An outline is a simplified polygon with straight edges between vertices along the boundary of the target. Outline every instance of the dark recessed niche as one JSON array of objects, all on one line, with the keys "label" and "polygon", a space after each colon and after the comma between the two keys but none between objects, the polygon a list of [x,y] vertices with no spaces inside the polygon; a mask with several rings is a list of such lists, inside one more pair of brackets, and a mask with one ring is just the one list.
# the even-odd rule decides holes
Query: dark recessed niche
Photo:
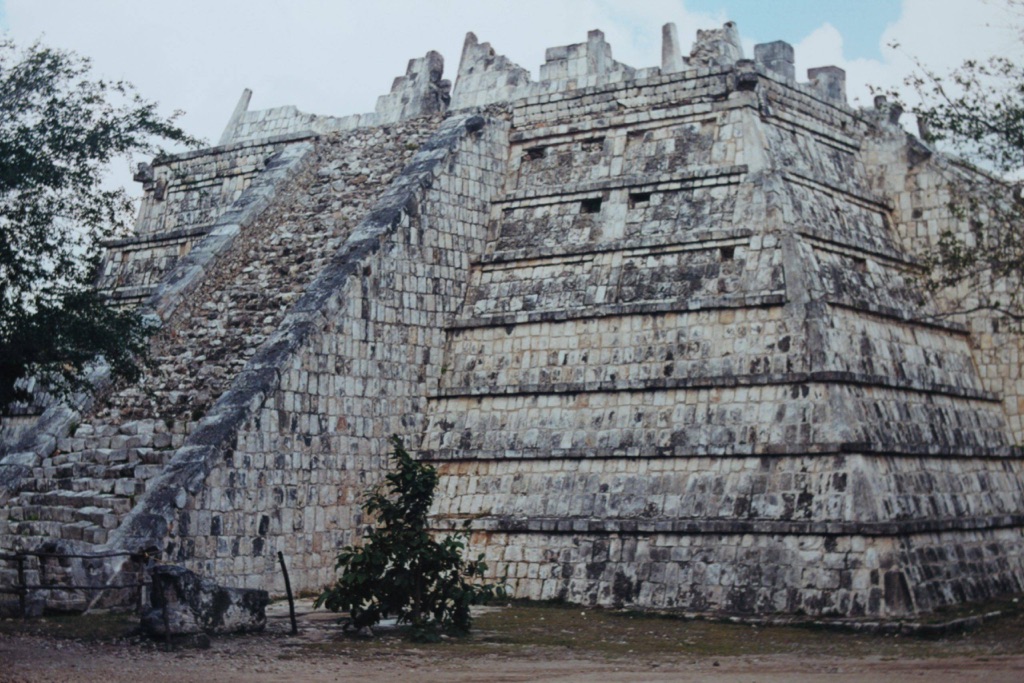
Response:
[{"label": "dark recessed niche", "polygon": [[603,137],[597,137],[581,140],[581,146],[584,151],[599,151],[603,149],[605,138]]},{"label": "dark recessed niche", "polygon": [[546,155],[546,148],[542,146],[525,149],[524,158],[528,160],[538,160],[544,158]]},{"label": "dark recessed niche", "polygon": [[580,206],[580,214],[592,214],[599,213],[601,209],[602,200],[599,196],[598,198],[590,198],[582,200]]},{"label": "dark recessed niche", "polygon": [[629,207],[633,208],[646,206],[650,201],[652,193],[650,192],[638,192],[636,193],[630,193],[629,198]]},{"label": "dark recessed niche", "polygon": [[720,260],[725,261],[733,260],[735,256],[735,247],[733,246],[720,247]]},{"label": "dark recessed niche", "polygon": [[854,270],[857,272],[863,273],[867,272],[867,262],[865,258],[860,258],[854,257],[851,258],[853,265]]}]

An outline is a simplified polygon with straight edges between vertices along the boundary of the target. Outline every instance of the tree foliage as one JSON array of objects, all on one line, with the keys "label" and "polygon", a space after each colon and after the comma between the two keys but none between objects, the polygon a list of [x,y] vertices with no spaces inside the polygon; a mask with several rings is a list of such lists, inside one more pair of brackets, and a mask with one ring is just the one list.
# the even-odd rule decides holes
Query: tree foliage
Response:
[{"label": "tree foliage", "polygon": [[947,143],[952,151],[989,169],[1001,173],[1012,173],[1024,167],[1024,69],[1006,57],[993,57],[986,61],[968,60],[944,77],[926,69],[910,78],[908,83],[923,100],[913,110],[918,119],[926,125],[928,141]]},{"label": "tree foliage", "polygon": [[132,377],[139,371],[135,358],[145,349],[145,329],[137,315],[109,309],[91,287],[99,260],[102,240],[124,231],[132,218],[133,204],[123,189],[107,189],[102,184],[111,161],[137,153],[154,153],[154,139],[192,144],[196,142],[174,124],[174,117],[160,117],[155,104],[140,97],[129,83],[92,78],[88,59],[36,44],[21,52],[8,40],[0,43],[0,406],[24,396],[15,383],[29,374],[47,381],[52,390],[63,391],[83,388],[82,370],[100,355],[110,363],[114,375]]},{"label": "tree foliage", "polygon": [[926,255],[931,288],[954,293],[957,311],[987,310],[1017,324],[1024,322],[1024,185],[1024,69],[1007,57],[995,57],[985,61],[968,60],[945,76],[920,66],[918,73],[906,80],[921,102],[910,109],[917,116],[924,141],[959,156],[962,163],[949,165],[950,211],[964,228],[944,231]]},{"label": "tree foliage", "polygon": [[356,629],[370,627],[389,617],[396,617],[398,622],[411,625],[414,639],[435,639],[439,631],[457,634],[466,634],[471,626],[470,606],[504,595],[504,586],[479,582],[487,567],[481,554],[475,561],[462,558],[468,536],[467,531],[435,540],[428,531],[427,518],[438,479],[435,468],[412,459],[398,436],[392,436],[395,470],[389,472],[382,483],[370,491],[363,508],[367,514],[376,518],[376,526],[364,537],[362,545],[343,547],[337,557],[336,568],[342,575],[317,598],[316,606],[349,613],[348,627]]}]

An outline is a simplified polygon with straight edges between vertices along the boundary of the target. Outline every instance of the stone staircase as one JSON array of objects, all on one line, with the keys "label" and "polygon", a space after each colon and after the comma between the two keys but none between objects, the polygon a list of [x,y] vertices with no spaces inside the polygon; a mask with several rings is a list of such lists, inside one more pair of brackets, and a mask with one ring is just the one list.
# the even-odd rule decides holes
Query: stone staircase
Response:
[{"label": "stone staircase", "polygon": [[25,550],[55,539],[91,545],[101,545],[106,542],[108,535],[131,509],[137,496],[145,491],[147,481],[160,472],[184,437],[184,433],[171,434],[163,420],[152,419],[114,424],[80,425],[73,436],[60,440],[56,451],[35,468],[19,496],[1,513],[8,516],[8,533],[4,535],[4,548],[11,550]]},{"label": "stone staircase", "polygon": [[34,467],[17,492],[0,511],[0,554],[58,546],[65,552],[87,552],[105,544],[151,481],[163,470],[200,419],[225,390],[260,345],[272,334],[288,309],[368,211],[374,201],[442,119],[434,115],[389,126],[337,134],[318,140],[313,159],[277,196],[284,198],[268,208],[236,241],[232,249],[222,255],[191,296],[177,308],[151,340],[150,369],[137,384],[115,387],[96,400],[94,409]]}]

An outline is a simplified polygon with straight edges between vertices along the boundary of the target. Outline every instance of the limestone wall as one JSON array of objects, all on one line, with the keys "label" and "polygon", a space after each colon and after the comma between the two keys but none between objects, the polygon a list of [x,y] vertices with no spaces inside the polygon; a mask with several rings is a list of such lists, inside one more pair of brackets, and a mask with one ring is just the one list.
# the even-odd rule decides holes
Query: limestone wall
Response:
[{"label": "limestone wall", "polygon": [[443,322],[463,298],[469,257],[482,251],[488,207],[504,164],[505,133],[502,121],[477,118],[467,131],[466,118],[450,120],[421,150],[294,308],[279,331],[296,346],[286,355],[275,354],[274,383],[249,406],[250,415],[229,438],[222,456],[208,460],[209,475],[180,511],[174,511],[169,540],[172,558],[228,584],[283,590],[275,552],[284,551],[295,590],[315,590],[333,578],[333,557],[340,545],[355,541],[363,523],[359,507],[364,490],[382,476],[391,434],[405,434],[411,439],[421,430],[424,398],[441,377]]},{"label": "limestone wall", "polygon": [[[945,232],[949,232],[971,245],[976,238],[968,216],[959,215],[950,209],[956,191],[969,192],[974,182],[990,182],[968,167],[938,155],[918,140],[910,138],[892,124],[885,124],[884,110],[877,114],[881,120],[867,151],[873,163],[873,182],[891,197],[897,234],[904,248],[912,254],[924,254],[936,247]],[[998,298],[1008,285],[984,273],[977,277],[968,278],[956,287],[939,292],[936,300],[937,308],[927,311],[934,316],[962,324],[970,331],[974,362],[986,390],[1001,398],[1014,445],[1024,445],[1024,338],[1018,331],[1018,325],[1001,314],[984,308],[985,301]]]},{"label": "limestone wall", "polygon": [[[222,213],[209,233],[177,264],[149,301],[151,314],[162,317],[162,327],[152,340],[153,367],[138,384],[114,387],[77,418],[73,433],[63,432],[31,452],[4,458],[17,465],[18,478],[3,476],[4,493],[12,496],[0,515],[0,545],[4,550],[36,547],[90,549],[105,543],[118,548],[165,547],[166,522],[146,507],[152,495],[160,502],[160,478],[192,475],[173,463],[196,455],[195,439],[209,438],[210,407],[230,398],[238,382],[250,382],[247,368],[309,284],[349,236],[439,121],[427,118],[388,129],[367,129],[319,141],[294,143],[273,159],[229,209]],[[93,596],[69,593],[50,605],[64,609],[82,608]],[[179,494],[180,484],[169,491],[172,507]],[[123,526],[126,518],[144,521]],[[0,474],[16,473],[12,466]]]},{"label": "limestone wall", "polygon": [[[52,404],[15,440],[4,444],[5,453],[0,465],[0,497],[7,498],[23,490],[45,492],[55,489],[92,494],[90,499],[107,497],[119,484],[127,485],[118,495],[128,495],[143,483],[133,478],[134,474],[144,481],[157,467],[151,462],[139,463],[143,455],[151,456],[136,447],[151,448],[158,428],[168,431],[168,422],[152,417],[141,426],[137,420],[123,426],[120,413],[115,408],[113,424],[102,419],[100,426],[80,423],[95,410],[104,410],[103,399],[112,395],[107,368],[102,363],[89,372],[94,393],[72,397],[71,402]],[[179,259],[146,301],[151,319],[168,318],[202,283],[241,232],[251,227],[295,174],[301,171],[311,148],[302,142],[280,150],[236,201],[221,212],[207,233],[188,254]],[[0,533],[0,542],[6,547],[39,544],[40,536],[61,539],[66,530],[81,537],[83,530],[63,524],[75,516],[74,509],[81,506],[74,495],[66,497],[57,508],[34,514],[35,520],[24,519],[21,503],[32,503],[23,499],[0,511],[13,521],[23,522],[14,529],[16,536]],[[108,529],[93,525],[89,533],[101,543]],[[140,394],[135,387],[119,387],[137,398]],[[148,435],[149,443],[136,439],[141,428]],[[72,433],[79,426],[83,434]],[[129,399],[130,406],[138,401]]]},{"label": "limestone wall", "polygon": [[[841,534],[663,533],[591,535],[582,528],[526,533],[511,531],[488,534],[486,560],[497,567],[496,576],[510,576],[522,596],[534,599],[563,599],[616,606],[644,605],[693,611],[724,611],[732,613],[788,613],[843,616],[896,616],[947,604],[981,600],[993,594],[1019,592],[1020,528],[985,531],[915,534],[899,537],[879,537]],[[908,574],[901,573],[900,566],[916,567]],[[960,578],[951,584],[950,575]]]},{"label": "limestone wall", "polygon": [[508,330],[504,325],[455,329],[449,341],[453,363],[442,378],[440,394],[451,397],[491,393],[495,387],[509,394],[528,394],[544,387],[559,386],[571,391],[595,390],[602,387],[697,386],[730,377],[737,383],[756,384],[763,376],[807,372],[801,326],[788,320],[780,305],[745,309],[721,309],[597,317],[583,317],[561,321],[520,323]]},{"label": "limestone wall", "polygon": [[136,178],[143,182],[144,194],[136,224],[136,232],[132,236],[108,241],[105,245],[107,249],[97,280],[97,288],[116,299],[120,305],[134,305],[144,301],[183,256],[212,229],[219,217],[234,204],[270,160],[286,146],[304,138],[294,136],[232,145],[181,154],[158,160],[142,169]]},{"label": "limestone wall", "polygon": [[272,333],[285,314],[342,243],[438,122],[429,118],[389,129],[364,129],[323,139],[302,176],[295,178],[276,206],[244,235],[245,243],[222,258],[216,269],[164,323],[164,328],[154,340],[153,353],[157,366],[139,386],[118,392],[101,418],[117,410],[123,419],[152,414],[195,422]]},{"label": "limestone wall", "polygon": [[379,97],[374,112],[341,116],[322,116],[303,112],[291,105],[262,110],[247,111],[252,92],[245,91],[221,138],[221,144],[248,142],[261,142],[280,136],[292,136],[311,133],[322,134],[343,132],[395,123],[412,118],[439,114],[447,110],[451,82],[442,79],[444,60],[439,53],[432,51],[422,58],[411,59],[408,64],[406,74],[395,79],[389,93]]},{"label": "limestone wall", "polygon": [[[449,325],[443,381],[429,406],[421,453],[441,468],[437,526],[452,529],[469,520],[496,578],[507,575],[518,595],[586,602],[748,612],[799,611],[816,614],[900,614],[1021,585],[1024,568],[1018,543],[1024,490],[998,403],[977,375],[965,329],[953,323],[919,320],[934,307],[916,281],[918,265],[894,233],[890,202],[868,175],[863,148],[869,125],[840,104],[829,73],[818,89],[760,76],[755,85],[738,70],[717,65],[623,84],[608,82],[516,103],[504,195],[494,203],[486,253],[473,267],[463,310]],[[946,549],[954,529],[964,531],[955,550]],[[984,563],[987,579],[973,572]]]}]

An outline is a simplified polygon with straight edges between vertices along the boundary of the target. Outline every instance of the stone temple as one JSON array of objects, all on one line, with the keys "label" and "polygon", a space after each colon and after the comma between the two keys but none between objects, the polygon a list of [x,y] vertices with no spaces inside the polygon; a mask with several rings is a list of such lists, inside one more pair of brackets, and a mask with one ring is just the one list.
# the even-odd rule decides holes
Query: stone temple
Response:
[{"label": "stone temple", "polygon": [[[951,174],[971,172],[901,129],[898,108],[879,100],[868,110],[847,104],[842,70],[822,66],[798,80],[789,44],[762,44],[746,59],[734,25],[700,33],[686,55],[671,24],[664,28],[661,67],[634,68],[616,61],[600,30],[581,43],[548,49],[538,79],[468,34],[452,89],[437,52],[413,61],[372,113],[340,117],[310,115],[289,107],[249,112],[246,91],[217,146],[164,158],[138,169],[145,192],[135,235],[111,242],[97,285],[122,306],[139,306],[159,327],[152,339],[153,368],[139,385],[109,385],[74,406],[25,407],[5,417],[0,482],[0,553],[42,549],[65,555],[146,548],[228,586],[284,591],[276,553],[283,552],[297,591],[317,590],[333,578],[333,555],[367,526],[358,504],[387,466],[388,436],[396,434],[441,473],[433,520],[439,532],[469,524],[473,545],[519,597],[697,611],[887,617],[1024,589],[1024,391],[1021,339],[987,315],[948,316],[948,299],[920,287],[921,255],[945,230],[969,230],[948,208]],[[30,564],[27,578],[70,583],[43,596],[51,607],[75,608],[105,598],[72,590],[75,580],[116,582],[123,558],[57,557]],[[16,581],[10,562],[0,567],[3,584]]]}]

